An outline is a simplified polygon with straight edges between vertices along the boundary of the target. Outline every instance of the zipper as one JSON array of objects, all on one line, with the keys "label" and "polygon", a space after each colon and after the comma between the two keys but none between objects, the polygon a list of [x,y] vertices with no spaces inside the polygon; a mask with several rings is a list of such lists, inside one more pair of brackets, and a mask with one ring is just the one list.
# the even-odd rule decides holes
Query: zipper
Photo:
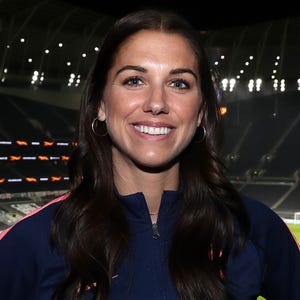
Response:
[{"label": "zipper", "polygon": [[157,223],[153,223],[152,226],[153,237],[154,239],[158,239],[160,236],[158,229]]}]

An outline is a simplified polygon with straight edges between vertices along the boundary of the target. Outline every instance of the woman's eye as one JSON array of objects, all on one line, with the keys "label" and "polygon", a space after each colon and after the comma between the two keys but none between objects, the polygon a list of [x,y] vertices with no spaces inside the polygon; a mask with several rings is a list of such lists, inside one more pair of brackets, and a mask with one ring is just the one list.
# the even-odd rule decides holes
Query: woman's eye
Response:
[{"label": "woman's eye", "polygon": [[140,78],[136,77],[132,77],[124,81],[124,85],[125,84],[133,87],[138,86],[142,84],[142,80]]},{"label": "woman's eye", "polygon": [[187,89],[189,88],[189,84],[186,81],[182,80],[173,80],[170,85],[172,87],[179,89]]}]

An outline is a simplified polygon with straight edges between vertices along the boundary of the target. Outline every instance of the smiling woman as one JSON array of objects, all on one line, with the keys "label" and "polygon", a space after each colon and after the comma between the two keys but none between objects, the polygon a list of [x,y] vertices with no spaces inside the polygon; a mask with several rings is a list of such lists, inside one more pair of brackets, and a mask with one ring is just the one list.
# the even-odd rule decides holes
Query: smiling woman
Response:
[{"label": "smiling woman", "polygon": [[192,300],[196,299],[219,300],[237,299],[250,300],[262,295],[269,299],[299,299],[300,261],[298,245],[282,219],[262,203],[239,194],[226,176],[226,171],[220,157],[219,139],[222,123],[216,89],[218,85],[198,34],[185,19],[169,11],[141,10],[125,16],[114,24],[103,41],[96,63],[90,74],[81,102],[77,146],[70,159],[70,191],[27,216],[1,234],[0,261],[0,295],[6,300],[74,300],[141,300],[165,299],[172,300]]}]

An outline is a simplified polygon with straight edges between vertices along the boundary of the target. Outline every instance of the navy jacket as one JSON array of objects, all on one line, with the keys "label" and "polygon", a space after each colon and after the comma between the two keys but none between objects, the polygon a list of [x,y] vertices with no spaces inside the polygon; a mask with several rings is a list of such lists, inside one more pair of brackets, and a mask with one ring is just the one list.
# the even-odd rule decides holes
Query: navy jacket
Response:
[{"label": "navy jacket", "polygon": [[[230,255],[227,267],[228,287],[236,300],[249,300],[261,295],[270,300],[300,300],[300,254],[298,245],[283,220],[268,207],[257,201],[243,197],[251,222],[251,234],[242,253],[237,257]],[[128,196],[118,196],[123,205],[131,227],[132,233],[131,253],[122,264],[113,277],[111,294],[109,300],[179,300],[168,271],[167,258],[171,234],[178,212],[178,193],[171,191],[166,191],[163,196],[157,223],[158,227],[159,237],[153,235],[152,225],[144,197],[139,193]],[[50,300],[55,287],[66,271],[66,265],[63,258],[56,250],[52,251],[49,245],[50,224],[54,211],[65,197],[63,196],[52,201],[40,209],[36,210],[14,225],[3,232],[0,236],[0,300]],[[92,300],[93,288],[87,291],[87,299]]]}]

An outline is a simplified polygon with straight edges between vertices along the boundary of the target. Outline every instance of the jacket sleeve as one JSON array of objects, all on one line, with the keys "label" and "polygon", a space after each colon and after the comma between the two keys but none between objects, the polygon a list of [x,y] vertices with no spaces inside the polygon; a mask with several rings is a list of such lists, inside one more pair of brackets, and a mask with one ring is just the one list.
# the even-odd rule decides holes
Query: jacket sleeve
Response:
[{"label": "jacket sleeve", "polygon": [[27,300],[34,299],[33,293],[35,289],[37,274],[37,265],[36,252],[32,246],[33,244],[33,237],[28,234],[24,229],[22,222],[10,228],[6,233],[2,232],[0,243],[0,291],[1,299],[10,300],[14,300],[18,299]]},{"label": "jacket sleeve", "polygon": [[300,251],[299,245],[285,221],[269,207],[257,200],[244,197],[245,203],[248,213],[251,225],[250,242],[254,247],[257,254],[258,260],[252,261],[251,266],[255,265],[259,260],[260,270],[259,274],[260,279],[255,279],[260,281],[259,294],[269,300],[300,300]]},{"label": "jacket sleeve", "polygon": [[64,276],[66,269],[66,264],[59,250],[52,247],[50,243],[50,232],[51,222],[53,215],[61,201],[66,199],[65,194],[48,203],[44,206],[31,212],[15,224],[0,234],[0,300],[48,300],[53,298],[54,289]]},{"label": "jacket sleeve", "polygon": [[266,299],[277,300],[287,299],[296,300],[300,300],[300,255],[299,246],[295,238],[284,221],[272,211],[268,211],[266,219],[268,223],[267,230],[265,233],[264,244],[264,269],[262,287],[262,294]]},{"label": "jacket sleeve", "polygon": [[299,246],[294,236],[289,229],[285,221],[270,208],[261,202],[254,199],[243,197],[248,214],[250,223],[250,234],[241,252],[237,255],[231,254],[228,259],[227,270],[228,289],[236,300],[245,299],[245,300],[256,299],[259,294],[268,300],[300,300],[300,253]]}]

